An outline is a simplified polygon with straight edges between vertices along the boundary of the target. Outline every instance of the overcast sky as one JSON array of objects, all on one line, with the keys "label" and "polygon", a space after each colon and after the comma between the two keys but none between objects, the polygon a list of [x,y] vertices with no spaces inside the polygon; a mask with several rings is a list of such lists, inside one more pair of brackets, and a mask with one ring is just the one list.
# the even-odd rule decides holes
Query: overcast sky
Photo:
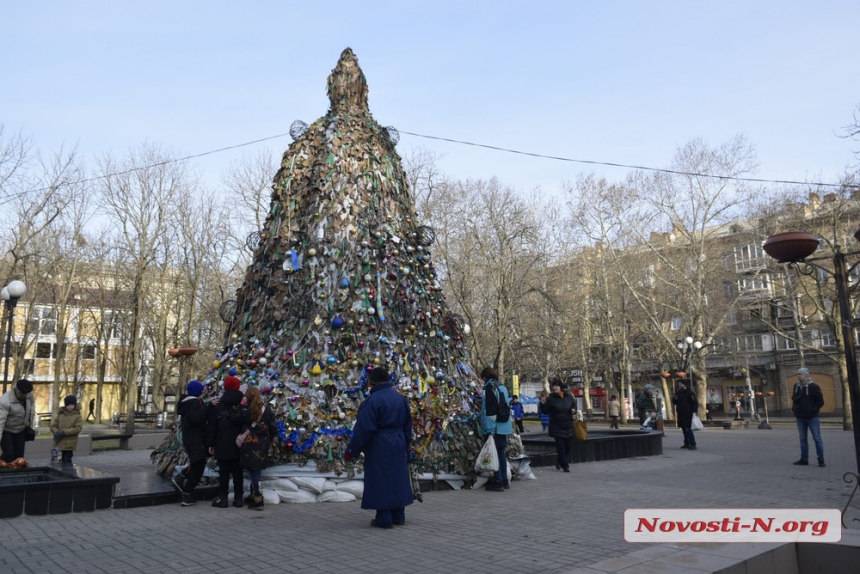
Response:
[{"label": "overcast sky", "polygon": [[[389,2],[189,1],[45,1],[3,3],[0,11],[0,121],[8,132],[23,131],[44,151],[76,146],[86,159],[106,153],[121,154],[145,141],[162,144],[184,156],[286,133],[294,120],[314,121],[329,109],[324,82],[347,45],[355,51],[369,84],[370,107],[378,123],[404,131],[576,159],[666,168],[676,148],[696,137],[715,145],[741,133],[757,148],[760,165],[757,178],[832,181],[856,162],[860,142],[838,138],[860,102],[860,51],[855,40],[860,8],[858,0],[781,1],[536,1],[398,0]],[[439,169],[456,178],[497,178],[513,187],[552,193],[584,171],[621,181],[628,170],[534,158],[402,135],[398,150],[423,147],[440,155]],[[265,147],[280,155],[292,140],[288,136],[190,162],[207,183],[218,184],[221,170],[244,155]]]}]

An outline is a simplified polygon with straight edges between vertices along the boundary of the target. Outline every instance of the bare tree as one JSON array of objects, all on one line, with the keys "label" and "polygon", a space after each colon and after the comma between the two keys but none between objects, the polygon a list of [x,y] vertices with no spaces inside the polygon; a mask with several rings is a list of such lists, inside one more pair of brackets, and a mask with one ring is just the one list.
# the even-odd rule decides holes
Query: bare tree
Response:
[{"label": "bare tree", "polygon": [[147,303],[152,300],[148,291],[151,285],[146,276],[155,264],[161,264],[157,257],[169,251],[170,235],[176,228],[175,212],[179,197],[193,192],[192,183],[182,164],[175,161],[172,155],[154,146],[144,145],[121,160],[110,157],[103,158],[100,163],[102,175],[100,190],[104,201],[105,209],[119,238],[118,246],[122,264],[128,268],[123,282],[131,296],[130,355],[124,370],[123,378],[126,395],[127,417],[125,431],[129,435],[134,433],[134,417],[141,363],[143,326],[150,309]]}]

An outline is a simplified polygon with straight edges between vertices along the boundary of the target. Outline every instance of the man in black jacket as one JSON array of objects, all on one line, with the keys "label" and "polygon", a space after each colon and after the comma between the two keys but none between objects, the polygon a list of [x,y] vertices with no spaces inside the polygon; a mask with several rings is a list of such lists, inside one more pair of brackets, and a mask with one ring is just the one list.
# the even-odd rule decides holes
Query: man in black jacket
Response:
[{"label": "man in black jacket", "polygon": [[682,449],[696,450],[697,448],[695,436],[692,430],[692,418],[698,407],[697,399],[694,393],[688,389],[683,381],[678,381],[676,391],[672,398],[672,402],[676,406],[678,425],[683,432],[684,442]]},{"label": "man in black jacket", "polygon": [[820,387],[812,381],[807,368],[799,368],[797,372],[798,380],[794,388],[792,396],[792,411],[794,412],[799,433],[801,452],[801,458],[793,465],[808,465],[808,456],[809,452],[807,430],[811,432],[816,448],[819,467],[825,467],[823,443],[820,431],[820,420],[818,414],[824,403],[823,397]]}]

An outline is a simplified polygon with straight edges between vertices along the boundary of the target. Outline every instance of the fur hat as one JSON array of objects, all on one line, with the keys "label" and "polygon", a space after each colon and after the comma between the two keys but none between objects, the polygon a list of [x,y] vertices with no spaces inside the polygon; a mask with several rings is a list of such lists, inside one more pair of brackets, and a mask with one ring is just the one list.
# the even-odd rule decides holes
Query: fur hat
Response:
[{"label": "fur hat", "polygon": [[373,384],[377,384],[382,383],[389,382],[390,378],[389,372],[383,367],[376,367],[372,369],[369,375],[369,381]]},{"label": "fur hat", "polygon": [[64,398],[64,405],[68,406],[69,405],[77,405],[77,400],[75,395],[69,395]]},{"label": "fur hat", "polygon": [[224,378],[223,384],[224,390],[234,390],[238,391],[240,387],[240,379],[235,376],[228,376]]},{"label": "fur hat", "polygon": [[33,389],[33,385],[29,380],[25,379],[21,379],[16,383],[16,387],[18,391],[28,395]]},{"label": "fur hat", "polygon": [[203,391],[203,384],[195,380],[191,380],[187,385],[186,391],[189,396],[199,397]]}]

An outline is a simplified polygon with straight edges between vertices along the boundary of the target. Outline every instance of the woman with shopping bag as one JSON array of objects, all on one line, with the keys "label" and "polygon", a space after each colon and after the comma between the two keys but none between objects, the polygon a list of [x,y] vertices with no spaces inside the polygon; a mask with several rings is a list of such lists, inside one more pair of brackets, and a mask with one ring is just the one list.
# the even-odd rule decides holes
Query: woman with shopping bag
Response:
[{"label": "woman with shopping bag", "polygon": [[568,456],[571,450],[574,433],[574,415],[577,411],[575,398],[567,390],[567,386],[559,379],[554,379],[551,383],[551,394],[547,397],[541,399],[540,412],[549,415],[549,425],[548,434],[555,439],[557,455],[556,468],[570,473]]}]

